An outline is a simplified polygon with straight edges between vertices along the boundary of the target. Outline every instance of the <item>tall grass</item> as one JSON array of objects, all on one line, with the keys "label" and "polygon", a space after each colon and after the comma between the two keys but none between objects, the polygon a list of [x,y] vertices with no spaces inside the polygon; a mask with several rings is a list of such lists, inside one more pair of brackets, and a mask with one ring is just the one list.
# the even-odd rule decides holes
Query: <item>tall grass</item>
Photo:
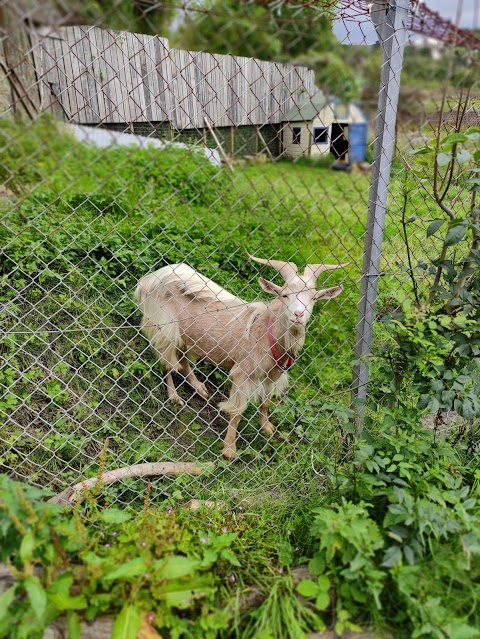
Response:
[{"label": "tall grass", "polygon": [[[321,167],[287,163],[252,165],[236,169],[234,175],[207,162],[202,153],[173,147],[166,150],[119,148],[103,150],[76,142],[47,118],[27,127],[2,125],[0,135],[4,147],[3,172],[9,193],[2,199],[1,260],[3,319],[5,330],[1,344],[5,364],[2,374],[8,393],[0,405],[3,414],[1,463],[10,474],[59,488],[80,475],[94,475],[105,438],[109,436],[109,466],[170,459],[208,461],[217,458],[226,423],[214,406],[225,393],[225,376],[206,364],[200,367],[214,396],[207,405],[184,386],[180,389],[189,402],[182,411],[166,405],[162,373],[139,330],[139,316],[131,294],[139,277],[168,263],[186,262],[248,300],[259,296],[258,266],[247,259],[246,252],[304,263],[352,261],[350,268],[323,278],[321,287],[344,281],[345,292],[338,302],[320,306],[310,328],[306,347],[292,374],[293,388],[289,396],[277,405],[273,418],[280,430],[276,438],[269,441],[259,434],[253,407],[241,429],[240,457],[235,464],[208,478],[174,480],[178,494],[228,492],[233,485],[240,489],[285,490],[300,477],[317,476],[311,471],[310,450],[319,458],[334,455],[340,438],[339,425],[322,407],[324,402],[347,401],[349,384],[368,177],[340,174]],[[133,498],[140,487],[133,479],[111,490],[114,497]],[[171,493],[171,480],[157,480],[159,494]]]}]

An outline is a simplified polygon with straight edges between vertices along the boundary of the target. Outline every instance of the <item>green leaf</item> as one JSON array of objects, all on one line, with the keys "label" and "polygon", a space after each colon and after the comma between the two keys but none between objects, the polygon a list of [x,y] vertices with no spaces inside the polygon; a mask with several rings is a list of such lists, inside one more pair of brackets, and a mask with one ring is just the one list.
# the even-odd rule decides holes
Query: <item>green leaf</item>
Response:
[{"label": "green leaf", "polygon": [[470,420],[475,418],[476,416],[476,412],[471,401],[468,399],[464,399],[461,406],[461,410],[459,410],[459,414],[465,419]]},{"label": "green leaf", "polygon": [[463,240],[465,236],[467,231],[467,226],[465,222],[450,227],[446,235],[445,242],[445,246],[451,246],[456,244]]},{"label": "green leaf", "polygon": [[32,560],[35,541],[32,532],[29,530],[23,537],[20,546],[19,554],[20,552],[20,557],[24,563]]},{"label": "green leaf", "polygon": [[78,596],[72,596],[62,593],[56,593],[49,596],[49,598],[56,606],[60,611],[86,609],[88,606],[87,602],[86,597],[82,595]]},{"label": "green leaf", "polygon": [[318,610],[326,610],[328,607],[330,603],[330,598],[328,592],[320,592],[317,597],[316,600],[315,605]]},{"label": "green leaf", "polygon": [[185,580],[172,580],[156,591],[156,598],[164,599],[168,606],[184,609],[191,605],[193,600],[205,597],[208,594],[214,592],[209,579],[206,577],[198,577],[200,578]]},{"label": "green leaf", "polygon": [[387,567],[392,567],[401,559],[402,555],[401,548],[398,546],[391,546],[385,552],[383,561],[381,565]]},{"label": "green leaf", "polygon": [[441,153],[437,155],[437,163],[439,167],[447,166],[450,162],[452,159],[452,154],[450,153]]},{"label": "green leaf", "polygon": [[317,580],[318,586],[321,591],[329,591],[331,586],[331,583],[329,578],[325,575],[320,575]]},{"label": "green leaf", "polygon": [[472,160],[473,157],[471,153],[465,149],[460,149],[462,150],[459,150],[456,156],[456,158],[459,164],[465,163],[466,162]]},{"label": "green leaf", "polygon": [[67,610],[82,610],[88,607],[86,598],[82,595],[75,597],[70,596],[70,591],[73,581],[73,575],[71,570],[58,576],[52,584],[47,589],[47,597],[60,611]]},{"label": "green leaf", "polygon": [[118,524],[123,523],[131,519],[132,515],[126,511],[115,508],[109,508],[101,513],[100,518],[102,520],[106,523],[113,524]]},{"label": "green leaf", "polygon": [[147,570],[146,562],[141,558],[137,557],[123,564],[114,570],[106,574],[103,578],[104,580],[125,579],[133,578],[138,576]]},{"label": "green leaf", "polygon": [[0,620],[2,620],[7,614],[9,606],[11,605],[15,597],[17,587],[17,583],[6,590],[0,597]]},{"label": "green leaf", "polygon": [[82,635],[82,625],[79,617],[77,613],[73,612],[69,612],[67,615],[67,623],[68,639],[81,639]]},{"label": "green leaf", "polygon": [[480,140],[480,132],[477,130],[469,133],[468,130],[465,134],[466,137],[471,141],[476,141]]},{"label": "green leaf", "polygon": [[405,558],[409,565],[414,565],[415,563],[415,556],[413,550],[410,546],[406,545],[403,550],[403,551]]},{"label": "green leaf", "polygon": [[140,614],[135,605],[129,604],[125,604],[114,623],[112,631],[111,639],[137,639],[141,621]]},{"label": "green leaf", "polygon": [[427,145],[418,149],[415,149],[407,151],[408,155],[416,156],[420,155],[424,155],[433,153],[434,149],[431,147]]},{"label": "green leaf", "polygon": [[240,562],[239,561],[234,554],[230,549],[224,549],[220,551],[220,556],[231,564],[235,566],[241,566]]},{"label": "green leaf", "polygon": [[40,582],[37,576],[28,576],[23,581],[26,590],[33,610],[38,620],[42,623],[47,604],[47,595]]},{"label": "green leaf", "polygon": [[453,144],[456,144],[461,143],[467,141],[467,135],[460,133],[452,133],[441,140],[441,145],[442,147],[447,146],[453,146]]},{"label": "green leaf", "polygon": [[313,556],[308,565],[308,569],[310,574],[314,576],[321,575],[325,571],[326,563],[322,552],[316,552]]},{"label": "green leaf", "polygon": [[155,563],[157,576],[162,579],[177,579],[189,575],[191,576],[199,565],[199,561],[180,555],[174,555],[165,559]]},{"label": "green leaf", "polygon": [[300,582],[297,586],[297,590],[302,596],[307,597],[312,597],[317,596],[319,592],[319,588],[318,584],[313,581],[309,579],[305,579]]},{"label": "green leaf", "polygon": [[218,553],[214,550],[210,549],[206,549],[204,553],[204,556],[201,562],[200,566],[203,568],[208,568],[216,562],[218,557]]},{"label": "green leaf", "polygon": [[480,636],[480,630],[464,623],[459,621],[453,621],[445,625],[446,636],[456,639],[473,639]]},{"label": "green leaf", "polygon": [[427,229],[427,237],[429,237],[432,235],[444,224],[445,220],[443,219],[434,219],[429,225]]}]

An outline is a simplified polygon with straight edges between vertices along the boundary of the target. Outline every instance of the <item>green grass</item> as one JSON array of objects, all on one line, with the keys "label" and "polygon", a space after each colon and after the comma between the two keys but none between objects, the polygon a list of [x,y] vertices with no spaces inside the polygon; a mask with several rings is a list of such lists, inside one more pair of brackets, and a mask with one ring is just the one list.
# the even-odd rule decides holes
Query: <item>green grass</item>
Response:
[{"label": "green grass", "polygon": [[[234,568],[239,589],[257,583],[267,596],[252,614],[235,617],[235,629],[244,636],[301,636],[306,629],[319,629],[318,612],[296,599],[290,569],[318,553],[320,540],[331,549],[328,577],[334,579],[335,613],[324,616],[332,624],[344,613],[351,620],[399,629],[398,636],[409,636],[428,621],[448,630],[447,637],[477,627],[472,576],[478,574],[476,523],[467,511],[477,507],[468,494],[478,494],[478,463],[464,440],[455,446],[418,426],[418,411],[393,413],[381,408],[345,456],[350,375],[368,193],[368,176],[339,174],[317,165],[281,163],[237,167],[234,174],[205,163],[200,155],[176,149],[166,151],[96,150],[78,145],[63,134],[52,135],[52,122],[45,120],[30,128],[0,127],[4,146],[3,175],[10,190],[0,202],[0,257],[2,320],[0,384],[7,390],[0,399],[0,469],[11,476],[58,491],[103,469],[102,454],[108,437],[105,469],[147,461],[216,461],[216,469],[199,477],[151,478],[149,501],[166,518],[167,505],[172,507],[183,535],[181,551],[203,553],[202,531],[239,533],[234,548],[241,565]],[[246,259],[246,252],[296,261],[350,261],[351,265],[322,279],[321,286],[343,281],[346,293],[317,310],[310,326],[306,346],[292,373],[292,389],[272,411],[278,434],[269,441],[259,432],[254,408],[250,406],[241,425],[238,458],[230,464],[219,458],[227,421],[214,407],[228,391],[225,374],[202,362],[197,367],[213,395],[209,404],[192,394],[187,384],[179,387],[188,404],[182,409],[167,405],[162,371],[138,329],[140,317],[131,297],[138,278],[168,262],[185,261],[248,300],[259,296],[258,275],[275,276]],[[384,247],[385,278],[381,282],[380,308],[392,303],[399,287],[408,286],[405,249],[400,233],[402,175],[393,173]],[[400,501],[398,487],[420,502],[405,528],[409,536],[425,539],[425,555],[415,563],[385,563],[386,551],[399,551],[398,528],[386,516]],[[132,506],[137,514],[128,543],[128,557],[142,553],[138,525],[148,482],[129,478],[104,489],[98,499],[100,518],[106,503]],[[408,216],[415,214],[410,241],[415,257],[425,252],[425,229],[434,214],[421,192],[410,194]],[[347,557],[349,546],[361,532],[369,542],[365,521],[382,529],[383,546],[372,559],[363,543],[355,560]],[[315,513],[328,518],[335,511],[344,518],[344,541],[336,543],[337,528],[320,527],[312,538],[311,525]],[[221,564],[215,574],[223,580],[221,604],[216,601],[215,620],[233,592],[232,566]],[[193,512],[182,507],[192,497],[226,502],[227,510]],[[442,498],[466,525],[447,537],[441,532],[447,524]],[[364,596],[375,581],[384,583],[382,611]],[[349,522],[347,506],[332,509],[344,496],[365,513]],[[101,554],[110,552],[93,518],[91,535]],[[50,529],[40,517],[41,528],[52,546]],[[112,610],[116,613],[124,599],[114,596]],[[373,389],[381,394],[383,380],[376,376]],[[364,574],[366,556],[376,572]],[[151,610],[147,596],[139,608]],[[388,339],[383,327],[375,339]]]},{"label": "green grass", "polygon": [[[319,287],[344,282],[343,296],[318,308],[309,328],[306,346],[291,375],[292,389],[276,406],[272,417],[279,434],[269,441],[259,432],[254,407],[249,408],[240,428],[239,457],[231,466],[220,462],[214,475],[200,478],[156,479],[153,485],[159,500],[173,493],[209,497],[213,494],[258,490],[268,495],[312,479],[311,454],[317,469],[340,448],[342,421],[321,407],[325,404],[348,404],[369,176],[349,175],[306,163],[257,164],[239,168],[233,173],[213,167],[202,155],[174,148],[167,151],[120,149],[104,151],[80,145],[56,130],[49,119],[28,127],[3,126],[0,135],[6,150],[2,171],[12,195],[2,201],[1,260],[5,332],[1,344],[4,359],[3,380],[8,392],[0,405],[3,414],[1,463],[6,471],[24,479],[59,489],[82,476],[95,474],[106,437],[109,441],[107,468],[148,461],[173,460],[206,462],[218,459],[227,422],[215,406],[228,391],[225,375],[207,364],[198,366],[214,396],[208,406],[183,384],[179,390],[188,401],[183,410],[167,405],[162,371],[138,329],[140,316],[133,301],[133,288],[141,276],[168,263],[184,261],[248,300],[260,296],[257,276],[278,277],[248,260],[245,252],[298,262],[351,262],[347,269],[322,276]],[[132,500],[146,483],[130,480],[109,489],[113,498]]]}]

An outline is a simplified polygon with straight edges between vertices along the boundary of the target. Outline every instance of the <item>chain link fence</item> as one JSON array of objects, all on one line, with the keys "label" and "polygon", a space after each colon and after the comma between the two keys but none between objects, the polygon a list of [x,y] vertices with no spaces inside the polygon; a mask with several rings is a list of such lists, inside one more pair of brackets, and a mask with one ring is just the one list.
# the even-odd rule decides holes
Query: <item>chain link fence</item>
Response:
[{"label": "chain link fence", "polygon": [[[185,4],[125,1],[104,12],[95,4],[2,3],[1,133],[1,217],[2,331],[1,468],[10,476],[58,491],[102,472],[148,463],[164,465],[141,469],[104,489],[109,501],[142,503],[148,481],[137,474],[151,474],[150,498],[158,503],[166,499],[274,499],[323,481],[325,468],[339,457],[351,424],[352,359],[354,394],[364,406],[368,379],[366,375],[379,285],[381,315],[393,304],[391,295],[413,279],[420,285],[436,273],[423,266],[439,245],[433,235],[425,246],[425,227],[432,221],[419,174],[417,191],[404,203],[411,157],[405,153],[431,139],[439,116],[446,132],[459,130],[456,106],[467,101],[463,122],[478,127],[478,101],[473,78],[475,51],[457,47],[452,28],[446,41],[408,40],[407,26],[419,18],[409,3],[363,3],[223,3]],[[316,269],[318,290],[339,292],[319,298],[300,349],[310,308],[298,309],[298,285],[311,291],[316,282],[307,265],[347,265],[335,270]],[[292,360],[289,391],[271,400],[269,420],[246,400],[256,392],[265,400]],[[184,267],[173,267],[168,284],[163,270],[141,287],[140,304],[154,349],[140,329],[142,315],[133,293],[140,279],[171,265],[186,264],[208,279],[205,284]],[[221,459],[229,421],[239,419],[235,459]],[[177,330],[175,356],[168,358],[157,333]],[[238,388],[235,410],[221,411],[232,389],[227,368]],[[297,264],[301,278],[282,264],[259,264],[248,256]],[[158,359],[173,362],[173,389],[167,396],[166,369]],[[182,354],[197,355],[193,377]],[[373,337],[375,348],[387,339],[381,327]],[[442,95],[442,83],[451,83],[446,103]],[[402,67],[404,88],[397,107]],[[364,252],[366,228],[371,247]],[[462,69],[447,73],[461,59]],[[251,383],[242,383],[239,368]]]}]

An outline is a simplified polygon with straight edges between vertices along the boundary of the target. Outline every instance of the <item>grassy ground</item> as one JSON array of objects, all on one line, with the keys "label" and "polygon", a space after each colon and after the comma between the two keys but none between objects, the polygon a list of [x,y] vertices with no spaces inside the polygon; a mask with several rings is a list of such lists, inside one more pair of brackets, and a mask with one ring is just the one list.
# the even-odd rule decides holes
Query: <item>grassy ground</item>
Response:
[{"label": "grassy ground", "polygon": [[[392,627],[396,636],[475,637],[478,633],[475,581],[478,571],[478,461],[466,441],[448,440],[418,426],[419,413],[404,406],[396,413],[380,409],[367,432],[356,439],[345,457],[350,375],[369,176],[340,174],[318,165],[265,164],[237,167],[234,174],[212,167],[193,153],[122,150],[103,152],[82,147],[53,131],[48,121],[29,129],[0,129],[6,151],[2,166],[7,186],[0,205],[0,256],[2,319],[0,384],[7,390],[0,399],[0,470],[29,484],[48,485],[55,491],[98,472],[107,437],[106,469],[143,461],[176,460],[218,463],[215,471],[198,477],[153,478],[147,500],[145,480],[120,481],[83,505],[83,535],[77,510],[58,521],[32,515],[32,505],[10,486],[2,503],[17,532],[15,545],[9,526],[2,553],[20,569],[25,562],[24,581],[31,587],[32,554],[45,560],[44,576],[52,575],[52,556],[62,564],[65,554],[58,551],[60,536],[73,566],[89,565],[99,574],[92,547],[107,575],[119,565],[141,566],[138,592],[119,583],[94,590],[88,571],[74,571],[86,584],[88,616],[109,611],[124,625],[123,610],[137,606],[140,612],[155,610],[154,621],[158,628],[191,626],[203,638],[203,622],[214,636],[303,637],[306,630],[319,630],[326,622],[340,635],[348,621],[376,627],[383,638]],[[292,389],[273,411],[278,434],[269,441],[259,432],[252,406],[242,422],[238,458],[231,464],[218,459],[227,422],[215,407],[227,391],[224,373],[202,363],[198,367],[213,395],[208,403],[180,387],[188,405],[181,409],[167,406],[162,373],[138,329],[139,317],[131,295],[140,276],[168,262],[186,261],[248,300],[258,296],[257,275],[274,276],[246,259],[245,250],[265,256],[304,261],[352,262],[345,272],[335,272],[321,283],[344,282],[345,294],[316,310],[304,351],[292,373]],[[152,600],[160,593],[141,563],[152,551],[200,559],[219,591],[207,601],[192,599],[191,605],[164,618],[162,604]],[[380,311],[395,302],[395,293],[409,282],[402,236],[402,173],[394,172],[387,220]],[[409,239],[414,255],[424,254],[426,225],[435,215],[422,193],[411,193],[408,201]],[[30,594],[17,590],[13,620],[0,615],[0,636],[7,636],[21,617],[31,624]],[[309,602],[297,599],[291,569],[308,561],[319,584],[307,583]],[[183,507],[189,498],[223,500],[228,509],[192,511]],[[266,599],[240,615],[239,597],[254,588]],[[213,552],[225,542],[233,549],[219,561]],[[159,530],[144,526],[150,505]],[[381,394],[383,380],[377,373],[372,389]],[[312,602],[321,583],[329,589],[318,601]],[[228,602],[236,600],[233,622],[229,620]],[[39,501],[40,513],[53,505]],[[105,501],[123,506],[105,510]],[[384,327],[375,339],[388,338]]]},{"label": "grassy ground", "polygon": [[[339,173],[318,165],[282,163],[237,167],[233,175],[206,162],[202,156],[179,150],[100,150],[79,145],[62,134],[52,135],[52,123],[46,120],[26,129],[2,129],[2,137],[8,149],[3,168],[10,195],[2,199],[2,267],[5,334],[1,343],[5,365],[1,374],[8,393],[0,404],[3,413],[1,462],[4,470],[22,479],[59,489],[80,476],[96,474],[104,441],[109,438],[108,468],[146,461],[173,460],[206,462],[217,460],[227,422],[215,407],[227,391],[224,373],[204,364],[198,367],[213,395],[207,404],[183,385],[180,391],[189,402],[182,410],[166,404],[162,373],[138,329],[139,317],[131,296],[138,278],[167,263],[185,261],[247,300],[259,297],[258,274],[273,278],[273,273],[250,262],[245,253],[304,262],[351,262],[347,268],[321,279],[320,287],[343,281],[346,290],[340,298],[319,307],[311,324],[305,350],[292,373],[292,391],[275,407],[273,419],[280,431],[270,442],[258,430],[254,408],[249,409],[240,431],[240,455],[234,464],[219,463],[218,471],[206,479],[157,480],[158,497],[169,495],[204,497],[260,488],[267,495],[316,476],[312,466],[321,468],[325,456],[333,456],[340,445],[344,413],[332,412],[329,406],[347,406],[369,176]],[[111,491],[129,501],[145,486],[131,479]]]}]

